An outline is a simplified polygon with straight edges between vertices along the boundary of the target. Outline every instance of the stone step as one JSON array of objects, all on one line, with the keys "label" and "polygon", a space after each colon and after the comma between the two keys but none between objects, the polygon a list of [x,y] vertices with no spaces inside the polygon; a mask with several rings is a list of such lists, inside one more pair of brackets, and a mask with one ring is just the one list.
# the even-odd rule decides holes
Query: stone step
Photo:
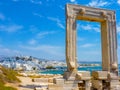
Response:
[{"label": "stone step", "polygon": [[48,84],[47,86],[45,85],[41,85],[36,87],[35,86],[34,90],[48,90]]},{"label": "stone step", "polygon": [[81,80],[77,81],[73,80],[68,80],[64,82],[66,84],[70,84],[75,83],[73,84],[83,83],[83,81]]},{"label": "stone step", "polygon": [[48,83],[49,82],[48,78],[36,78],[32,79],[33,82],[37,82]]},{"label": "stone step", "polygon": [[49,90],[47,88],[37,87],[35,87],[34,90]]}]

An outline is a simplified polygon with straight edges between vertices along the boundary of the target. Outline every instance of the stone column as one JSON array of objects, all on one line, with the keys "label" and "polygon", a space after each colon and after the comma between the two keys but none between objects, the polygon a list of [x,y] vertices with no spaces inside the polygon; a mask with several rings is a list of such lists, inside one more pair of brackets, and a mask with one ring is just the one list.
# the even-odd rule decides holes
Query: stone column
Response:
[{"label": "stone column", "polygon": [[107,18],[108,25],[108,29],[109,43],[109,48],[110,52],[109,50],[110,54],[110,70],[112,73],[116,73],[118,76],[118,67],[117,54],[117,42],[116,37],[117,39],[116,31],[116,27],[115,14],[111,13],[110,13]]},{"label": "stone column", "polygon": [[116,72],[117,76],[118,74],[118,65],[117,52],[117,41],[116,28],[116,21],[115,14],[112,15],[111,23],[111,27],[109,28],[112,28],[112,37],[111,37],[113,41],[112,42],[113,48],[112,46],[113,58],[111,66],[111,70],[112,72]]},{"label": "stone column", "polygon": [[103,71],[110,71],[110,51],[109,46],[110,48],[109,43],[109,34],[108,25],[108,21],[105,21],[101,23],[101,42],[102,46],[101,44],[102,48],[102,67]]},{"label": "stone column", "polygon": [[66,29],[66,55],[67,69],[69,72],[76,72],[77,70],[76,54],[76,21],[74,16],[67,16],[67,21],[66,19],[67,24]]}]

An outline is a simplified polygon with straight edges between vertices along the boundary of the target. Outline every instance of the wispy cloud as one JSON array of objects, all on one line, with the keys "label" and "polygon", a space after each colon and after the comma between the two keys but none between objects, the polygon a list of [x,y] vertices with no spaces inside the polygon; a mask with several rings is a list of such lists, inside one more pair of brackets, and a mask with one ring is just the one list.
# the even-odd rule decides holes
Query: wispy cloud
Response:
[{"label": "wispy cloud", "polygon": [[86,39],[79,37],[77,37],[77,41],[84,41]]},{"label": "wispy cloud", "polygon": [[74,3],[78,3],[77,2],[76,0],[70,0],[70,2]]},{"label": "wispy cloud", "polygon": [[70,0],[71,2],[75,2],[77,0]]},{"label": "wispy cloud", "polygon": [[117,2],[120,6],[120,0],[119,0]]},{"label": "wispy cloud", "polygon": [[87,25],[83,26],[82,24],[81,28],[85,30],[92,30],[92,26],[91,25]]},{"label": "wispy cloud", "polygon": [[1,13],[0,14],[0,20],[5,20],[5,16]]},{"label": "wispy cloud", "polygon": [[14,2],[18,2],[20,0],[11,0]]},{"label": "wispy cloud", "polygon": [[52,17],[47,17],[48,19],[56,22],[61,22],[60,19]]},{"label": "wispy cloud", "polygon": [[39,30],[36,26],[32,25],[29,27],[29,31],[33,33],[35,33],[39,31]]},{"label": "wispy cloud", "polygon": [[98,26],[88,25],[90,24],[84,25],[79,25],[78,23],[77,28],[77,29],[81,29],[80,28],[87,31],[93,31],[100,32],[100,27]]},{"label": "wispy cloud", "polygon": [[87,44],[80,45],[80,47],[85,48],[91,47],[95,46],[95,44],[85,43]]},{"label": "wispy cloud", "polygon": [[101,7],[109,5],[110,3],[106,1],[100,0],[91,0],[91,2],[90,2],[86,5],[93,7]]},{"label": "wispy cloud", "polygon": [[31,45],[34,45],[38,42],[34,39],[32,39],[27,42]]},{"label": "wispy cloud", "polygon": [[42,1],[38,0],[30,0],[30,2],[34,4],[38,4],[41,5],[42,3]]},{"label": "wispy cloud", "polygon": [[63,10],[65,10],[65,7],[61,5],[59,7]]},{"label": "wispy cloud", "polygon": [[61,56],[63,56],[63,53],[61,52],[62,48],[64,50],[63,48],[59,46],[45,45],[40,45],[32,47],[33,46],[26,46],[20,45],[20,49],[21,48],[29,50],[37,51],[41,52],[45,52],[47,54]]},{"label": "wispy cloud", "polygon": [[42,17],[44,17],[42,15],[37,13],[33,13],[33,15],[38,16],[41,18]]},{"label": "wispy cloud", "polygon": [[57,24],[60,28],[65,29],[65,27],[62,23],[58,22]]},{"label": "wispy cloud", "polygon": [[65,29],[65,27],[62,23],[60,19],[52,17],[46,17],[50,20],[56,22],[59,27],[63,29]]},{"label": "wispy cloud", "polygon": [[117,26],[117,32],[120,36],[120,22]]},{"label": "wispy cloud", "polygon": [[39,32],[37,35],[38,38],[43,38],[48,35],[56,33],[55,31],[47,31],[43,32]]},{"label": "wispy cloud", "polygon": [[11,25],[0,25],[0,31],[13,32],[15,32],[24,28],[23,27],[22,25],[13,24]]},{"label": "wispy cloud", "polygon": [[17,50],[15,50],[4,47],[1,45],[0,49],[0,53],[6,55],[19,55],[21,53]]}]

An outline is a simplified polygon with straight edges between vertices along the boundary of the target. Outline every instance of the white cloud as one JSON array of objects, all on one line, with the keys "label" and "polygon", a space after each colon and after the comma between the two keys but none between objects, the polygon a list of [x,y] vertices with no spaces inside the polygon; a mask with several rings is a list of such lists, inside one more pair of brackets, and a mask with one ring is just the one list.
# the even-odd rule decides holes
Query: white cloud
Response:
[{"label": "white cloud", "polygon": [[1,13],[0,14],[0,20],[5,20],[5,16]]},{"label": "white cloud", "polygon": [[56,22],[61,22],[60,19],[52,17],[47,17],[48,19]]},{"label": "white cloud", "polygon": [[3,55],[19,55],[21,53],[17,50],[15,50],[4,47],[1,45],[0,50],[0,54]]},{"label": "white cloud", "polygon": [[117,33],[120,34],[120,22],[117,26]]},{"label": "white cloud", "polygon": [[65,27],[62,23],[60,19],[52,17],[46,17],[50,20],[56,22],[59,27],[63,29],[65,29]]},{"label": "white cloud", "polygon": [[87,44],[80,45],[80,47],[85,48],[96,46],[94,44],[86,43]]},{"label": "white cloud", "polygon": [[65,27],[62,23],[58,22],[57,24],[60,28],[65,29]]},{"label": "white cloud", "polygon": [[89,5],[87,6],[96,7],[100,7],[109,5],[109,2],[101,0],[93,0],[87,4]]},{"label": "white cloud", "polygon": [[92,26],[90,25],[83,26],[82,24],[81,28],[85,30],[91,30],[92,28]]},{"label": "white cloud", "polygon": [[65,10],[65,6],[60,5],[59,7],[63,10]]},{"label": "white cloud", "polygon": [[13,32],[15,32],[19,30],[23,29],[23,26],[14,24],[10,25],[0,25],[0,31]]},{"label": "white cloud", "polygon": [[77,41],[82,41],[86,39],[79,37],[78,38],[77,36]]},{"label": "white cloud", "polygon": [[34,4],[38,4],[41,5],[42,3],[42,1],[38,0],[40,1],[34,0],[30,0],[30,2]]},{"label": "white cloud", "polygon": [[70,0],[71,2],[75,2],[77,0]]},{"label": "white cloud", "polygon": [[87,31],[93,31],[91,30],[98,32],[100,32],[100,27],[98,26],[88,25],[90,24],[84,25],[79,25],[78,23],[77,28],[77,29],[81,29],[80,28]]},{"label": "white cloud", "polygon": [[20,0],[11,0],[14,2],[18,2]]},{"label": "white cloud", "polygon": [[69,1],[76,4],[78,2],[75,0],[71,0]]},{"label": "white cloud", "polygon": [[39,31],[39,30],[36,26],[32,25],[29,27],[29,31],[33,33],[35,33]]},{"label": "white cloud", "polygon": [[63,48],[59,46],[45,45],[40,45],[32,47],[33,46],[26,46],[20,45],[20,49],[21,48],[29,50],[32,50],[33,52],[37,51],[41,52],[45,52],[47,54],[59,56],[63,56],[63,52],[61,51],[65,50]]},{"label": "white cloud", "polygon": [[37,13],[33,13],[33,15],[41,17],[44,17],[42,15]]},{"label": "white cloud", "polygon": [[34,45],[38,42],[34,39],[31,39],[28,43],[31,45]]},{"label": "white cloud", "polygon": [[40,0],[12,0],[13,2],[26,1],[30,2],[31,3],[41,5],[42,3],[42,1]]},{"label": "white cloud", "polygon": [[120,0],[118,0],[117,3],[120,4]]},{"label": "white cloud", "polygon": [[37,34],[38,39],[39,38],[42,38],[46,36],[47,35],[53,34],[57,32],[53,31],[44,31],[46,32],[41,32]]}]

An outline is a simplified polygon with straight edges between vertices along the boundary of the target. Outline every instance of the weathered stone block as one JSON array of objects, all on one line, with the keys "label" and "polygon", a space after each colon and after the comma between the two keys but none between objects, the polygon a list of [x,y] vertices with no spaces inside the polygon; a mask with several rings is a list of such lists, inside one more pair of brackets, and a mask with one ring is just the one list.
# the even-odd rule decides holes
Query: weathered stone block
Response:
[{"label": "weathered stone block", "polygon": [[64,86],[54,84],[52,85],[48,85],[48,90],[64,90],[63,87]]},{"label": "weathered stone block", "polygon": [[79,80],[90,80],[91,78],[90,72],[88,71],[79,71],[76,75],[76,79]]},{"label": "weathered stone block", "polygon": [[35,82],[48,83],[48,78],[34,78],[33,81]]},{"label": "weathered stone block", "polygon": [[49,78],[48,81],[49,83],[53,83],[53,78]]},{"label": "weathered stone block", "polygon": [[98,90],[102,90],[103,86],[102,85],[102,81],[100,80],[93,80],[92,83],[92,87],[93,87]]},{"label": "weathered stone block", "polygon": [[65,78],[67,80],[75,80],[76,74],[76,72],[66,72],[68,71],[64,72],[64,74],[63,78]]},{"label": "weathered stone block", "polygon": [[62,78],[54,78],[53,80],[54,84],[61,85],[63,85],[65,80]]},{"label": "weathered stone block", "polygon": [[114,73],[108,73],[108,79],[113,80],[119,80],[119,77]]},{"label": "weathered stone block", "polygon": [[93,79],[98,80],[106,80],[108,76],[108,72],[106,71],[93,71],[92,74]]}]

